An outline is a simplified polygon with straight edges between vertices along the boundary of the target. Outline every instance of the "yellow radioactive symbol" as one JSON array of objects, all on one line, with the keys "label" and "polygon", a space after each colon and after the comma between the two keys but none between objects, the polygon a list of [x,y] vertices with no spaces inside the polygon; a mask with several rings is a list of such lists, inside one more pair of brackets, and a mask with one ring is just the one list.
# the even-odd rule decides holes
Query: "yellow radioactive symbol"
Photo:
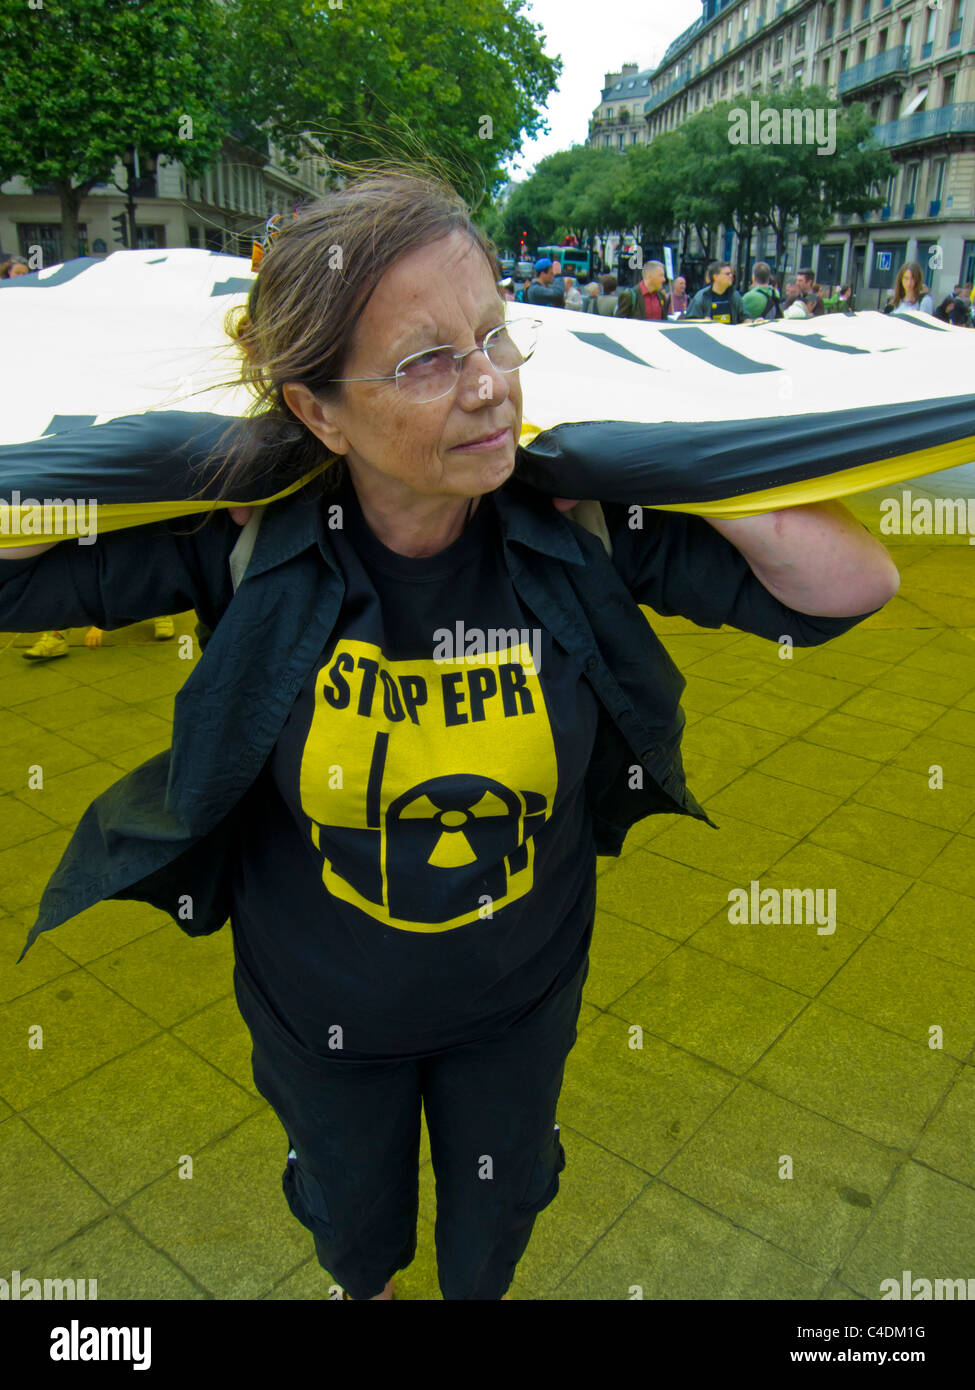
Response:
[{"label": "yellow radioactive symbol", "polygon": [[401,819],[413,818],[432,819],[439,821],[442,831],[427,861],[433,867],[454,868],[475,862],[477,856],[460,827],[467,823],[468,817],[509,816],[509,809],[495,793],[486,790],[467,812],[459,810],[440,810],[427,795],[422,795],[401,812]]}]

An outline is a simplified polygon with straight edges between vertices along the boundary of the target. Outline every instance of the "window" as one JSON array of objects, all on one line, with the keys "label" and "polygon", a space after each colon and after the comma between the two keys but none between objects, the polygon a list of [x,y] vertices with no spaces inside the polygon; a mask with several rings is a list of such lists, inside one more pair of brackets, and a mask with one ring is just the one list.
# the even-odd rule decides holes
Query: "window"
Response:
[{"label": "window", "polygon": [[829,7],[826,14],[826,25],[825,36],[828,40],[833,37],[835,18],[835,4]]},{"label": "window", "polygon": [[612,138],[608,135],[604,137],[604,144],[608,149],[612,144]]},{"label": "window", "polygon": [[871,5],[870,0],[862,0],[861,16],[861,20],[865,20],[869,18]]},{"label": "window", "polygon": [[865,39],[860,42],[858,48],[858,64],[865,62],[867,50],[867,40]]},{"label": "window", "polygon": [[956,77],[954,73],[944,79],[943,85],[942,106],[948,106],[953,104],[955,91]]},{"label": "window", "polygon": [[911,40],[911,20],[909,17],[904,23],[902,29],[901,44],[910,48]]},{"label": "window", "polygon": [[841,30],[846,31],[850,29],[851,23],[852,0],[844,0],[844,6]]},{"label": "window", "polygon": [[932,162],[929,179],[929,198],[931,202],[940,202],[943,196],[946,168],[946,159],[940,159]]},{"label": "window", "polygon": [[625,134],[621,133],[617,136],[618,148],[622,149],[624,146],[624,135]]},{"label": "window", "polygon": [[824,59],[822,66],[822,86],[828,86],[830,82],[830,59]]},{"label": "window", "polygon": [[773,58],[773,63],[777,64],[782,61],[783,51],[783,35],[780,34],[776,37]]},{"label": "window", "polygon": [[152,225],[144,226],[137,223],[136,230],[137,249],[148,249],[165,248],[167,244],[165,225]]},{"label": "window", "polygon": [[888,36],[888,31],[885,29],[878,34],[877,47],[878,54],[886,51]]},{"label": "window", "polygon": [[839,73],[842,74],[846,70],[848,54],[847,49],[840,52],[839,61]]},{"label": "window", "polygon": [[762,69],[763,53],[763,49],[757,49],[753,52],[752,59],[752,65],[753,73],[760,73]]},{"label": "window", "polygon": [[721,92],[725,93],[728,88],[729,73],[727,68],[722,72],[721,83]]},{"label": "window", "polygon": [[885,202],[888,206],[892,206],[895,200],[897,177],[897,171],[889,175],[886,188],[885,197]]},{"label": "window", "polygon": [[964,15],[964,0],[954,0],[949,28],[948,46],[953,47],[959,45]]},{"label": "window", "polygon": [[796,50],[803,49],[806,43],[806,22],[802,21],[796,26],[794,47]]},{"label": "window", "polygon": [[606,117],[608,120],[612,120],[614,115],[614,108],[611,106],[606,109]]},{"label": "window", "polygon": [[915,204],[918,184],[918,178],[920,166],[917,162],[907,166],[905,186],[905,203],[910,204]]},{"label": "window", "polygon": [[738,81],[739,85],[743,82],[745,75],[745,60],[740,60],[738,68]]},{"label": "window", "polygon": [[938,12],[935,8],[929,11],[926,35],[922,47],[921,55],[922,59],[930,57],[937,26],[937,18]]},{"label": "window", "polygon": [[803,79],[804,69],[804,64],[797,64],[793,70],[793,82],[796,84],[801,83]]},{"label": "window", "polygon": [[189,246],[192,248],[199,248],[199,229],[194,225],[192,225],[187,228]]}]

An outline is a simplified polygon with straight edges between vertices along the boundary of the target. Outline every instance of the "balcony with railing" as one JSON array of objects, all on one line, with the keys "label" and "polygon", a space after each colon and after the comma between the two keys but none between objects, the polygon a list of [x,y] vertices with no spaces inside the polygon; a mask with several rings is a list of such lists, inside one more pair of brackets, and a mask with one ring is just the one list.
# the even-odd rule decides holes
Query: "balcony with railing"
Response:
[{"label": "balcony with railing", "polygon": [[652,95],[644,105],[643,109],[644,115],[649,114],[685,87],[691,78],[691,74],[687,72],[676,78],[658,92]]},{"label": "balcony with railing", "polygon": [[874,129],[872,138],[878,144],[889,147],[903,146],[937,136],[952,134],[975,134],[975,103],[956,103],[928,111],[923,111],[899,120],[878,125]]},{"label": "balcony with railing", "polygon": [[863,88],[896,74],[907,74],[910,68],[910,49],[908,45],[901,45],[885,50],[864,62],[847,69],[839,78],[837,86],[838,95],[842,96],[851,91]]}]

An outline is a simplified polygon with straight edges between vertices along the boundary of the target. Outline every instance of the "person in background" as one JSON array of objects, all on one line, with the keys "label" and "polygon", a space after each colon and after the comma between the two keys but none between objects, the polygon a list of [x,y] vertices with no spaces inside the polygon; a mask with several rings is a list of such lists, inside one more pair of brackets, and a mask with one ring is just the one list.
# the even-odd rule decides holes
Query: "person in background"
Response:
[{"label": "person in background", "polygon": [[600,284],[594,280],[585,285],[583,311],[587,313],[598,314],[598,299],[600,292]]},{"label": "person in background", "polygon": [[664,265],[658,261],[649,261],[643,267],[640,285],[633,296],[634,311],[633,317],[651,321],[661,322],[666,320],[670,312],[670,300],[664,288],[666,273]]},{"label": "person in background", "polygon": [[806,301],[802,296],[798,296],[788,305],[783,314],[783,318],[788,319],[807,319],[810,315],[807,306]]},{"label": "person in background", "polygon": [[535,262],[535,274],[525,293],[525,303],[542,306],[564,308],[564,293],[553,285],[554,269],[552,260],[544,256]]},{"label": "person in background", "polygon": [[702,319],[733,324],[739,324],[744,317],[741,296],[733,287],[734,272],[729,261],[714,260],[710,263],[707,270],[708,286],[692,298],[685,315],[685,320]]},{"label": "person in background", "polygon": [[30,267],[26,259],[20,256],[13,256],[0,263],[0,279],[13,278],[22,275],[31,273]]},{"label": "person in background", "polygon": [[618,303],[618,295],[617,291],[618,283],[617,278],[614,274],[608,273],[601,277],[602,292],[597,301],[597,313],[603,316],[615,316]]},{"label": "person in background", "polygon": [[[67,633],[69,629],[44,631],[35,643],[22,654],[24,659],[34,662],[41,662],[68,656],[70,651]],[[154,636],[157,641],[170,640],[175,634],[173,617],[158,617],[153,620],[154,624]],[[87,631],[85,637],[85,645],[90,648],[102,646],[103,630],[92,625]]]},{"label": "person in background", "polygon": [[804,298],[815,291],[814,271],[810,268],[805,268],[797,271],[796,278],[797,291]]},{"label": "person in background", "polygon": [[806,295],[804,300],[807,310],[808,316],[813,317],[824,316],[826,312],[822,298],[814,292]]},{"label": "person in background", "polygon": [[527,302],[526,298],[528,290],[532,282],[531,279],[526,278],[517,289],[515,295],[516,301],[522,303]]},{"label": "person in background", "polygon": [[962,296],[953,295],[945,298],[934,312],[934,316],[943,322],[948,323],[954,326],[972,328],[972,311],[970,302]]},{"label": "person in background", "polygon": [[564,299],[564,307],[569,310],[577,311],[581,312],[583,308],[583,299],[579,290],[576,285],[575,278],[567,275],[564,279],[565,290]]},{"label": "person in background", "polygon": [[920,312],[933,315],[934,309],[933,298],[924,283],[922,269],[918,262],[907,262],[900,269],[895,280],[891,313],[897,315],[909,312]]},{"label": "person in background", "polygon": [[771,277],[770,268],[767,263],[760,261],[753,266],[752,277],[752,284],[749,294],[754,293],[760,296],[765,303],[761,313],[756,316],[772,321],[782,317],[783,312],[780,297],[778,291],[771,283]]},{"label": "person in background", "polygon": [[672,320],[676,320],[685,314],[691,298],[687,295],[686,279],[682,276],[677,276],[672,283],[669,316]]}]

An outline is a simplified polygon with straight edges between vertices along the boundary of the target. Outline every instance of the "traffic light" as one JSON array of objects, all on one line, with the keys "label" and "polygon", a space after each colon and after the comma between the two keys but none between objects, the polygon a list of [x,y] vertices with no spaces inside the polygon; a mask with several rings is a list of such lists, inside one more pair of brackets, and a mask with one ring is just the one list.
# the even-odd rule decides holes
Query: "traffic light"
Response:
[{"label": "traffic light", "polygon": [[112,220],[116,227],[116,234],[115,239],[116,243],[124,247],[128,247],[127,222],[127,216],[125,211],[121,211],[113,216]]}]

